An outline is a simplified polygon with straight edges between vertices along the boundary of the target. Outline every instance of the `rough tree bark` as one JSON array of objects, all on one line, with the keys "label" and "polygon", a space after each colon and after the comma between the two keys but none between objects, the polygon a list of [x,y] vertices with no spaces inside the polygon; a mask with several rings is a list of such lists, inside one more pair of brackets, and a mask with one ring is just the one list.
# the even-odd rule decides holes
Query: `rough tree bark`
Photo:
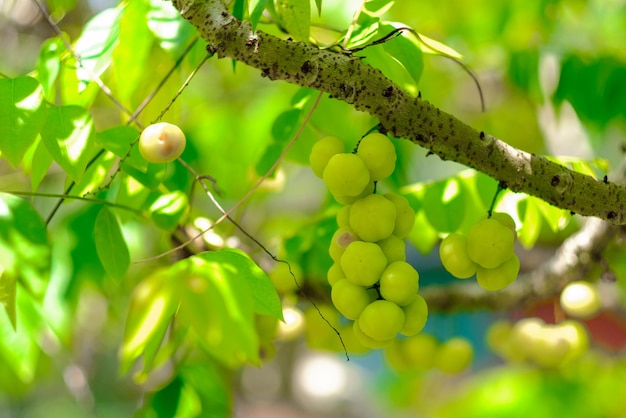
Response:
[{"label": "rough tree bark", "polygon": [[230,14],[221,0],[172,0],[175,6],[199,31],[217,56],[231,58],[261,70],[261,76],[284,81],[322,91],[376,117],[384,128],[395,137],[407,139],[429,150],[444,160],[452,160],[485,173],[513,191],[527,193],[558,207],[586,216],[594,216],[616,224],[626,224],[626,187],[575,172],[545,158],[519,150],[488,134],[478,131],[426,101],[412,96],[384,76],[382,72],[364,63],[357,57],[318,48],[307,43],[284,40],[260,31],[252,33],[250,23],[240,21]]}]

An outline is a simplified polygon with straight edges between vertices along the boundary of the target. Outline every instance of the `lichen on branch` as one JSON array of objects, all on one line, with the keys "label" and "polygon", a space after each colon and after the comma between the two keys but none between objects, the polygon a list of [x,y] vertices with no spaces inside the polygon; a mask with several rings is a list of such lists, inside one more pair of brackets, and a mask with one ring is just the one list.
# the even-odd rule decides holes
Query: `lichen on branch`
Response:
[{"label": "lichen on branch", "polygon": [[487,174],[514,192],[523,192],[537,197],[558,207],[586,216],[594,216],[616,224],[626,224],[626,187],[575,172],[545,158],[519,150],[488,134],[480,132],[424,100],[414,97],[384,76],[382,72],[362,62],[359,58],[347,54],[320,49],[310,44],[283,39],[258,31],[253,34],[249,23],[240,21],[230,14],[221,0],[172,0],[175,6],[199,31],[217,56],[231,58],[260,70],[261,76],[284,81],[325,92],[352,105],[355,109],[369,113],[393,136],[407,139],[429,150],[444,160],[452,160]]}]

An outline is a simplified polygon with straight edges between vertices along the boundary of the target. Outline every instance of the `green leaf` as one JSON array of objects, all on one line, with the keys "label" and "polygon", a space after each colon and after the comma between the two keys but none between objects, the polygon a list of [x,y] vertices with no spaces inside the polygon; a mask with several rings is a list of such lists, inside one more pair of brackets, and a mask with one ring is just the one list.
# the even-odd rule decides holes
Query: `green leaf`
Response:
[{"label": "green leaf", "polygon": [[[258,175],[261,176],[265,175],[270,169],[280,156],[284,149],[284,144],[274,142],[269,145],[255,167],[255,170]],[[269,174],[272,179],[276,173],[275,171]]]},{"label": "green leaf", "polygon": [[522,226],[518,231],[518,238],[521,244],[528,248],[532,248],[539,237],[542,226],[542,217],[540,212],[537,207],[537,203],[535,199],[527,195],[526,198],[520,199],[517,205],[518,217],[522,222]]},{"label": "green leaf", "polygon": [[363,6],[363,12],[368,15],[375,17],[379,17],[386,13],[393,5],[395,1],[387,0],[372,0],[370,1],[366,1]]},{"label": "green leaf", "polygon": [[48,242],[46,226],[40,216],[27,201],[19,197],[4,193],[0,193],[0,268],[4,271],[3,274],[11,276],[25,283],[34,295],[42,297],[49,279],[51,264],[51,250]]},{"label": "green leaf", "polygon": [[55,94],[54,84],[56,81],[61,68],[61,56],[65,49],[63,42],[59,37],[47,40],[42,44],[39,57],[37,64],[37,77],[43,88],[47,100],[53,102],[55,98]]},{"label": "green leaf", "polygon": [[318,15],[321,16],[322,8],[322,0],[315,0],[316,7],[318,12]]},{"label": "green leaf", "polygon": [[441,232],[454,232],[460,227],[464,219],[466,203],[466,198],[462,182],[458,179],[453,177],[448,179],[434,183],[426,187],[424,195],[423,206],[426,217],[433,227]]},{"label": "green leaf", "polygon": [[12,384],[22,383],[31,384],[36,376],[38,361],[41,352],[38,343],[43,325],[41,315],[31,295],[22,287],[18,284],[17,295],[17,316],[19,320],[19,326],[15,329],[6,315],[4,310],[0,309],[0,356],[2,369],[7,368],[13,371],[18,380]]},{"label": "green leaf", "polygon": [[248,362],[258,365],[259,359],[258,348],[259,344],[254,323],[254,301],[251,290],[243,277],[246,273],[238,263],[232,263],[229,251],[219,251],[213,253],[194,256],[177,263],[177,288],[181,303],[179,311],[180,320],[190,326],[202,347],[212,356],[229,368],[234,368]]},{"label": "green leaf", "polygon": [[44,96],[42,86],[33,78],[24,76],[12,79],[0,79],[0,152],[14,167],[18,165],[28,149],[34,142],[45,121],[46,111],[43,100]]},{"label": "green leaf", "polygon": [[83,196],[89,193],[96,193],[103,185],[106,179],[108,179],[110,171],[115,163],[115,157],[111,152],[104,151],[87,169],[81,177],[80,181],[75,183],[75,185],[69,194],[75,196]]},{"label": "green leaf", "polygon": [[232,13],[234,17],[240,20],[244,20],[244,11],[246,10],[247,2],[246,0],[235,0],[233,7],[233,11]]},{"label": "green leaf", "polygon": [[165,230],[172,230],[178,225],[184,215],[185,215],[189,205],[188,199],[186,194],[179,190],[178,190],[171,193],[160,195],[151,205],[149,209],[151,217],[156,225]]},{"label": "green leaf", "polygon": [[146,1],[131,1],[126,3],[124,13],[120,20],[119,42],[113,53],[113,68],[116,84],[115,95],[121,102],[133,107],[137,105],[136,101],[141,99],[141,89],[150,78],[145,76],[149,66],[154,38],[147,25],[147,15],[149,7]]},{"label": "green leaf", "polygon": [[178,306],[178,300],[174,294],[173,282],[178,279],[174,266],[154,271],[151,275],[143,279],[136,287],[132,294],[124,332],[123,340],[119,353],[121,373],[127,373],[135,361],[146,351],[149,346],[158,347],[169,324]]},{"label": "green leaf", "polygon": [[191,24],[185,20],[171,2],[159,0],[149,0],[150,5],[150,9],[147,15],[148,27],[158,41],[162,49],[171,53],[177,57],[187,44],[195,31]]},{"label": "green leaf", "polygon": [[298,108],[293,108],[281,113],[275,120],[272,127],[272,136],[276,142],[283,143],[287,142],[294,137],[300,125],[300,118],[303,110]]},{"label": "green leaf", "polygon": [[426,36],[420,33],[419,35],[421,40],[419,44],[423,52],[426,53],[438,55],[443,55],[460,60],[464,57],[461,54],[444,44]]},{"label": "green leaf", "polygon": [[[423,70],[423,54],[419,43],[411,33],[404,33],[384,43],[383,47],[386,52],[403,66],[418,86]],[[398,27],[407,27],[404,24],[387,22],[379,25],[379,34],[383,36],[388,34]]]},{"label": "green leaf", "polygon": [[283,320],[282,306],[278,295],[269,277],[248,255],[241,251],[233,249],[225,249],[218,252],[212,252],[204,253],[200,255],[203,259],[209,262],[216,262],[227,263],[235,268],[240,273],[239,280],[244,280],[247,284],[252,294],[254,313],[271,316],[280,320]]},{"label": "green leaf", "polygon": [[39,186],[47,174],[49,168],[52,163],[53,159],[42,140],[39,140],[33,155],[31,165],[31,190],[35,191]]},{"label": "green leaf", "polygon": [[83,91],[89,82],[93,80],[93,76],[99,76],[109,67],[114,49],[118,42],[119,32],[119,23],[123,12],[123,8],[110,8],[102,11],[96,15],[86,23],[81,34],[77,40],[73,51],[81,58],[81,65],[77,67],[76,74],[80,82],[79,91]]},{"label": "green leaf", "polygon": [[94,230],[94,239],[97,252],[101,262],[108,274],[115,279],[119,279],[123,278],[130,265],[130,255],[120,226],[116,217],[107,207],[103,207],[100,211],[96,219]]},{"label": "green leaf", "polygon": [[250,7],[252,7],[252,11],[250,13],[250,19],[252,26],[252,31],[255,31],[257,25],[261,18],[266,5],[267,0],[252,0],[250,3]]},{"label": "green leaf", "polygon": [[276,0],[276,10],[281,19],[281,22],[287,31],[293,38],[296,41],[308,41],[310,28],[310,0]]},{"label": "green leaf", "polygon": [[69,105],[71,106],[51,107],[48,112],[48,117],[41,132],[42,139],[50,154],[54,159],[74,181],[79,181],[94,151],[94,129],[92,117],[85,109],[79,106]]},{"label": "green leaf", "polygon": [[9,320],[15,331],[16,329],[16,277],[5,270],[0,271],[0,302],[7,314]]},{"label": "green leaf", "polygon": [[141,156],[136,143],[138,141],[140,133],[137,129],[127,126],[116,126],[96,134],[95,141],[107,150],[111,152],[119,158],[124,158],[130,150],[130,156],[123,162],[146,173],[148,166],[148,162]]}]

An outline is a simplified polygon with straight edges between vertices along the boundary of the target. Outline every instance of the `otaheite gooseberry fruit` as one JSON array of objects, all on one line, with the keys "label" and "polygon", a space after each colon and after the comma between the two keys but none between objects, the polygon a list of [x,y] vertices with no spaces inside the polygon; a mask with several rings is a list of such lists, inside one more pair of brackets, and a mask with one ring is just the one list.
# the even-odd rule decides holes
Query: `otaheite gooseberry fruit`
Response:
[{"label": "otaheite gooseberry fruit", "polygon": [[396,152],[393,143],[384,135],[380,133],[373,133],[364,137],[360,142],[358,146],[357,155],[362,158],[369,171],[372,180],[381,180],[389,176],[394,171],[396,159]]},{"label": "otaheite gooseberry fruit", "polygon": [[467,251],[467,240],[465,236],[459,233],[451,233],[441,243],[439,250],[440,258],[443,265],[446,270],[455,277],[461,279],[469,278],[475,274],[478,267],[476,263],[469,258]]},{"label": "otaheite gooseberry fruit", "polygon": [[359,318],[359,316],[365,307],[372,301],[367,289],[364,287],[354,284],[346,279],[341,279],[332,286],[331,298],[334,305],[347,319],[355,320]]},{"label": "otaheite gooseberry fruit", "polygon": [[568,284],[562,291],[560,297],[560,303],[564,311],[570,316],[578,318],[587,318],[596,314],[600,308],[600,301],[598,292],[596,288],[593,284],[583,281],[576,281]]},{"label": "otaheite gooseberry fruit", "polygon": [[473,347],[469,341],[460,337],[454,337],[442,343],[438,351],[436,358],[436,365],[438,369],[447,373],[458,373],[464,370],[471,364],[473,357]]},{"label": "otaheite gooseberry fruit", "polygon": [[368,287],[373,285],[378,281],[381,274],[387,265],[387,260],[382,250],[377,244],[361,241],[354,241],[348,245],[341,257],[340,264],[348,280],[357,285]]},{"label": "otaheite gooseberry fruit", "polygon": [[496,268],[490,269],[486,269],[479,266],[476,273],[476,278],[479,285],[486,290],[495,291],[503,289],[515,281],[518,275],[520,268],[520,260],[515,254],[511,258]]},{"label": "otaheite gooseberry fruit", "polygon": [[352,204],[349,215],[349,222],[351,227],[362,240],[370,242],[374,242],[386,239],[392,234],[395,226],[396,212],[394,204],[383,196],[377,194],[373,194],[358,200]]},{"label": "otaheite gooseberry fruit", "polygon": [[140,136],[139,143],[139,150],[144,159],[152,163],[163,163],[170,162],[178,158],[182,153],[186,144],[186,139],[184,133],[178,126],[164,122],[154,124],[150,125],[144,129]]},{"label": "otaheite gooseberry fruit", "polygon": [[345,151],[344,143],[336,137],[329,136],[318,140],[313,146],[309,158],[310,165],[314,173],[317,177],[322,178],[324,170],[331,157],[337,154],[342,153]]},{"label": "otaheite gooseberry fruit", "polygon": [[387,341],[393,339],[402,328],[405,320],[405,315],[402,309],[395,303],[384,300],[377,300],[366,306],[361,313],[358,319],[360,329],[366,335],[377,341]]},{"label": "otaheite gooseberry fruit", "polygon": [[498,267],[513,256],[514,252],[514,233],[508,228],[495,219],[484,219],[473,225],[467,233],[467,251],[469,258],[485,269],[492,269]]},{"label": "otaheite gooseberry fruit", "polygon": [[356,196],[362,193],[370,182],[370,174],[362,159],[355,154],[345,153],[340,153],[332,156],[329,160],[323,172],[323,179],[331,193],[335,196]]},{"label": "otaheite gooseberry fruit", "polygon": [[404,261],[397,261],[390,264],[385,268],[380,277],[380,293],[383,298],[400,306],[405,306],[411,304],[415,299],[419,286],[419,274],[410,264]]}]

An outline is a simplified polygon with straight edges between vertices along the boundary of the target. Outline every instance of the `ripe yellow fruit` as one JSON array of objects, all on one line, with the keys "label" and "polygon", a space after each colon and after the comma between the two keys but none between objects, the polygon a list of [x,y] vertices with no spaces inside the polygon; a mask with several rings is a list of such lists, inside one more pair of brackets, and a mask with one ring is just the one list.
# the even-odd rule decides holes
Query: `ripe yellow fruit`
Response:
[{"label": "ripe yellow fruit", "polygon": [[595,286],[589,282],[581,281],[576,281],[568,284],[562,291],[560,297],[560,303],[564,311],[570,316],[578,318],[587,318],[596,314],[600,308],[600,302],[598,292]]},{"label": "ripe yellow fruit", "polygon": [[178,158],[182,153],[186,145],[186,139],[184,133],[178,126],[164,122],[154,124],[150,125],[144,129],[140,136],[139,143],[139,150],[142,156],[148,161],[152,163],[163,163],[170,162]]}]

